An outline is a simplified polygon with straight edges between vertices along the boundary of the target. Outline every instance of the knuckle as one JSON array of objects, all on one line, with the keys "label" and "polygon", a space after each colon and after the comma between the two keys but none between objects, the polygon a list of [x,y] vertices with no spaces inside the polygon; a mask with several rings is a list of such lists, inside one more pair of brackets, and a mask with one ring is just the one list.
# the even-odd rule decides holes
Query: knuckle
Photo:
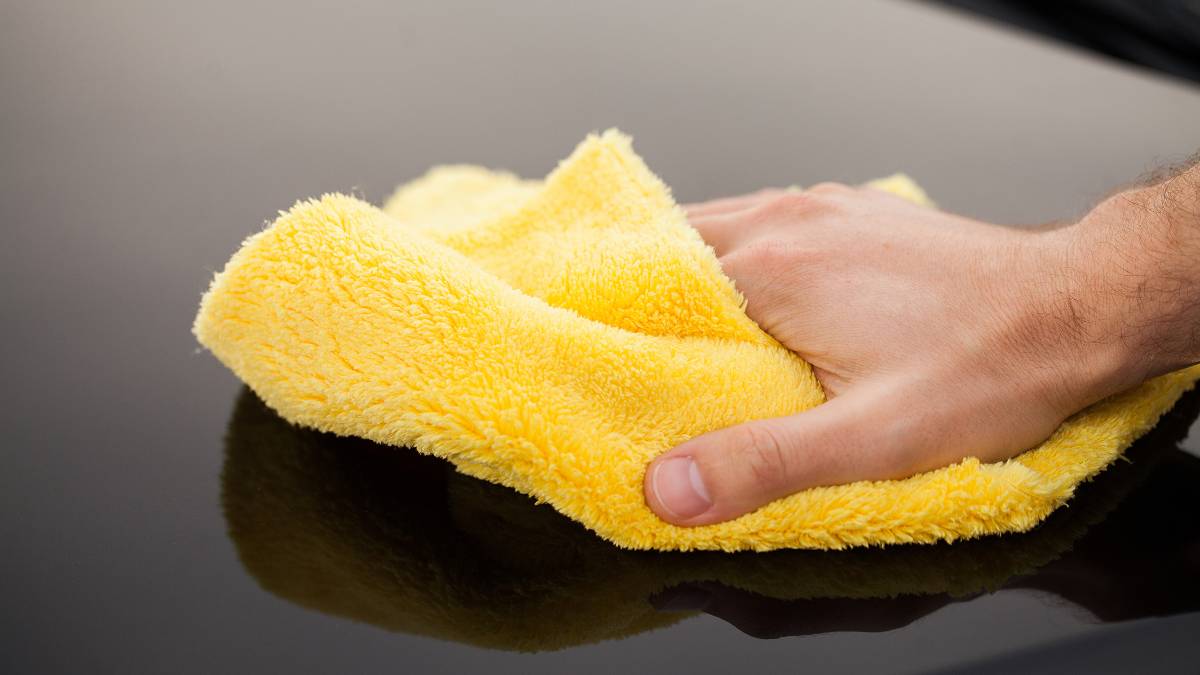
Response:
[{"label": "knuckle", "polygon": [[826,194],[810,192],[788,191],[779,194],[767,200],[761,208],[763,217],[778,221],[792,221],[810,218],[825,210],[830,204]]},{"label": "knuckle", "polygon": [[749,424],[742,427],[740,442],[741,452],[740,460],[743,464],[751,482],[759,491],[772,492],[787,482],[790,467],[786,450],[779,434],[768,425],[758,424]]},{"label": "knuckle", "polygon": [[834,182],[821,182],[810,187],[808,190],[811,193],[823,195],[843,195],[851,193],[855,190],[846,184]]}]

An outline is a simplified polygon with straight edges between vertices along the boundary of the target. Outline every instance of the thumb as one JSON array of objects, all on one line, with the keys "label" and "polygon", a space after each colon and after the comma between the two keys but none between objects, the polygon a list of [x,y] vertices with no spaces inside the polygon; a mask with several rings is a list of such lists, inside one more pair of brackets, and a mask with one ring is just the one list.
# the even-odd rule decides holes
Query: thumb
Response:
[{"label": "thumb", "polygon": [[807,488],[866,479],[894,478],[902,465],[894,436],[880,431],[878,416],[873,414],[872,397],[851,392],[794,416],[755,421],[711,432],[691,439],[656,459],[648,468],[643,484],[646,503],[661,519],[679,525],[690,526],[710,524],[734,518],[782,497]]}]

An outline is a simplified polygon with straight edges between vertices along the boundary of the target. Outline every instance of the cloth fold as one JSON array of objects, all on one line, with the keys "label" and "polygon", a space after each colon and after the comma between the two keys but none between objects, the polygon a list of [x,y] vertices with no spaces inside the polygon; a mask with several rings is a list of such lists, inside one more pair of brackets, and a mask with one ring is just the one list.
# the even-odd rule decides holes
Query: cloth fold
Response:
[{"label": "cloth fold", "polygon": [[[663,550],[817,548],[941,541],[1028,529],[1069,498],[1075,486],[1110,463],[1200,377],[1200,367],[1165,375],[1077,414],[1044,443],[1007,462],[983,464],[973,459],[907,479],[818,488],[791,495],[728,523],[682,529],[659,520],[644,504],[641,484],[647,462],[687,438],[748,420],[790,414],[819,405],[825,398],[808,365],[765,333],[743,312],[744,301],[659,180],[632,150],[629,138],[612,131],[590,137],[542,183],[466,166],[441,168],[395,193],[383,210],[342,194],[301,202],[243,244],[205,294],[194,326],[196,337],[280,415],[298,425],[415,449],[450,460],[460,471],[528,493],[622,547]],[[898,175],[876,185],[917,201],[927,200],[916,184]]]}]

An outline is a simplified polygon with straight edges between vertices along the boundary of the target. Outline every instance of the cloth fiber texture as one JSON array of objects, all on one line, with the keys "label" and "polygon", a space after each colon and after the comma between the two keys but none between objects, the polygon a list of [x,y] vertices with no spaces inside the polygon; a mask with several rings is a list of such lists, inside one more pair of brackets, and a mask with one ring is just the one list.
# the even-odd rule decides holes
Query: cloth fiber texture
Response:
[{"label": "cloth fiber texture", "polygon": [[[1029,529],[1070,498],[1076,486],[1111,463],[1200,377],[1200,366],[1165,375],[1094,405],[1066,421],[1047,441],[1009,461],[985,464],[973,459],[903,480],[864,482],[805,490],[726,523],[684,529],[661,521],[644,504],[641,480],[651,459],[692,436],[750,420],[800,412],[825,401],[808,364],[763,332],[744,312],[744,301],[662,183],[633,151],[628,138],[611,130],[587,139],[541,183],[472,167],[444,167],[397,191],[382,210],[353,197],[335,194],[298,203],[244,243],[205,293],[193,328],[200,342],[290,423],[404,447],[448,459],[460,471],[532,495],[621,547],[658,550],[820,548],[944,541]],[[876,185],[919,202],[926,199],[917,185],[899,175]]]}]

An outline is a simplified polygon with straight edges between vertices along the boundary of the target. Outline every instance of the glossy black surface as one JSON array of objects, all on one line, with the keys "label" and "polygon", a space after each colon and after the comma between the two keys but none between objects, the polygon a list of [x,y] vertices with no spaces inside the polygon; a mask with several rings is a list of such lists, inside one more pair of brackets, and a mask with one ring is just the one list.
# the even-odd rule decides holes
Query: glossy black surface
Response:
[{"label": "glossy black surface", "polygon": [[222,480],[222,502],[231,537],[245,567],[265,589],[296,604],[386,628],[500,649],[551,650],[636,634],[675,623],[703,610],[754,637],[774,638],[846,631],[875,633],[901,628],[944,607],[1010,589],[1033,590],[1099,624],[1200,612],[1200,525],[1188,508],[1200,478],[1200,459],[1176,445],[1198,416],[1200,393],[1189,393],[1157,427],[1128,451],[1128,459],[1081,488],[1071,504],[1029,533],[943,545],[827,552],[792,551],[752,554],[630,552],[613,547],[555,511],[510,490],[458,474],[443,461],[357,439],[342,438],[290,426],[244,388],[229,422]]},{"label": "glossy black surface", "polygon": [[906,2],[504,4],[368,2],[327,4],[0,3],[0,287],[3,461],[0,473],[0,672],[736,672],[989,671],[1193,672],[1200,604],[1196,440],[1184,438],[1199,403],[1188,397],[1163,425],[1044,525],[1027,534],[938,547],[731,556],[632,553],[616,550],[545,508],[405,451],[293,429],[268,412],[207,354],[198,351],[189,330],[199,293],[244,237],[297,198],[332,190],[357,190],[374,202],[433,163],[470,161],[542,175],[589,130],[619,125],[684,201],[779,183],[864,179],[905,168],[947,208],[1014,224],[1068,217],[1121,181],[1200,146],[1200,93]]}]

